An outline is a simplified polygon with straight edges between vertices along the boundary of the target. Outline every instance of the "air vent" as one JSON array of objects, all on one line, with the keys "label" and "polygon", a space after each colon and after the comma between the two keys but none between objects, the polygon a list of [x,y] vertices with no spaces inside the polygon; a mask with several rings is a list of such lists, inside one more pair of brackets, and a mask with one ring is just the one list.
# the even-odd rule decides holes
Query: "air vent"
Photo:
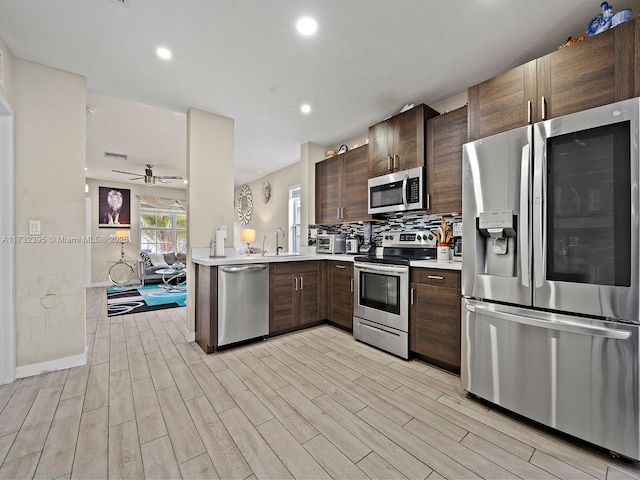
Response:
[{"label": "air vent", "polygon": [[2,50],[0,50],[0,87],[4,88],[4,65],[3,58],[4,60],[4,55]]},{"label": "air vent", "polygon": [[116,153],[110,152],[105,152],[105,158],[111,158],[123,160],[127,160],[127,155],[123,154]]}]

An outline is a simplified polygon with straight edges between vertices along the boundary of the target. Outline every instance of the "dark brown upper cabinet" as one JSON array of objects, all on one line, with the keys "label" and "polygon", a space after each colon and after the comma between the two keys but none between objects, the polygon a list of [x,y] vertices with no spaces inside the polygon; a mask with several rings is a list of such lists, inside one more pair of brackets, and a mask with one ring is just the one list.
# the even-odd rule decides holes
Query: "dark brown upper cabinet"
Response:
[{"label": "dark brown upper cabinet", "polygon": [[369,178],[380,176],[385,174],[425,165],[425,126],[428,119],[438,115],[439,113],[422,103],[409,110],[387,119],[369,128]]},{"label": "dark brown upper cabinet", "polygon": [[527,63],[469,88],[468,93],[469,109],[468,113],[469,137],[471,141],[532,123],[631,98],[640,95],[640,73],[635,66],[639,60],[635,45],[640,43],[639,19],[634,19],[600,34]]},{"label": "dark brown upper cabinet", "polygon": [[427,120],[427,191],[429,195],[429,204],[428,213],[434,215],[443,215],[460,214],[462,210],[462,146],[467,140],[467,107],[465,106],[449,112]]},{"label": "dark brown upper cabinet", "polygon": [[370,220],[372,216],[368,215],[368,145],[364,145],[327,159],[316,164],[316,224],[344,223]]}]

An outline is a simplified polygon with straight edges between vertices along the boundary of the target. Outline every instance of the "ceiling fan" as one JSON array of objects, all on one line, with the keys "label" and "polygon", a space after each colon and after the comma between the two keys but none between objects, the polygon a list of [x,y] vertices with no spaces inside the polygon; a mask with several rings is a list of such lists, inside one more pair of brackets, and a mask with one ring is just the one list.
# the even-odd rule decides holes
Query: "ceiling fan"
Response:
[{"label": "ceiling fan", "polygon": [[134,175],[135,177],[129,180],[137,180],[144,179],[144,184],[155,184],[157,181],[163,183],[171,183],[166,180],[183,179],[183,176],[154,176],[152,171],[153,165],[149,164],[146,164],[145,173],[143,174],[139,174],[117,170],[112,170],[113,172],[126,174],[129,175]]}]

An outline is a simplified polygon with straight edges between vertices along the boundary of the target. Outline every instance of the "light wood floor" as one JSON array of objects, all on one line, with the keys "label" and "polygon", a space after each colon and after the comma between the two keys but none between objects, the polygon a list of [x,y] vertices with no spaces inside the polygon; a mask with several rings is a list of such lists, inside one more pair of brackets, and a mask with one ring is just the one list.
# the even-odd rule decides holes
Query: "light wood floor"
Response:
[{"label": "light wood floor", "polygon": [[356,342],[349,334],[331,327],[323,326],[211,355],[184,341],[185,309],[176,309],[107,318],[105,289],[88,289],[88,327],[89,365],[28,378],[0,387],[0,478],[326,478],[582,478],[619,479],[640,477],[639,464],[613,460],[600,451],[543,431],[467,398],[459,386],[459,378],[418,361],[406,362]]}]

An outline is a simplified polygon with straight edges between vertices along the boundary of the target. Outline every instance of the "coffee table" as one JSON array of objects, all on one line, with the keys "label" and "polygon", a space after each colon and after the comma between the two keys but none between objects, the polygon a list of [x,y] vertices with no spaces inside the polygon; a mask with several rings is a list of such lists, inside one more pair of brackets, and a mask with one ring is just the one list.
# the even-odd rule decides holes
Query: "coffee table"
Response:
[{"label": "coffee table", "polygon": [[[186,269],[163,268],[155,271],[155,273],[162,275],[163,287],[165,289],[168,291],[177,291],[186,290]],[[176,282],[173,284],[170,282]]]}]

